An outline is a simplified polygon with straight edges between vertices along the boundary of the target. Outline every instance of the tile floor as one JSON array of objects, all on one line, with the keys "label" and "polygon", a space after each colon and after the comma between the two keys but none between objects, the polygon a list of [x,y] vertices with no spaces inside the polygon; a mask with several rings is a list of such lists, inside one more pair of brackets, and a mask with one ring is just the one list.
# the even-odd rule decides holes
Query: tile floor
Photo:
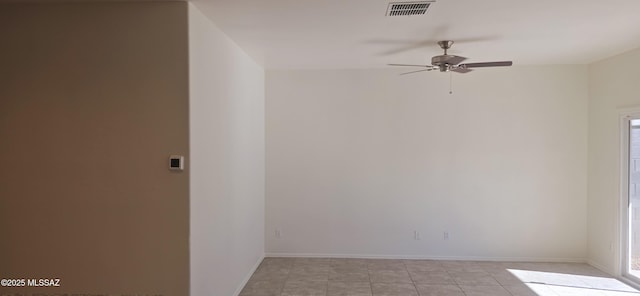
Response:
[{"label": "tile floor", "polygon": [[242,291],[240,296],[433,296],[592,296],[614,296],[635,295],[640,296],[640,292],[602,272],[586,264],[566,263],[541,263],[411,260],[362,259],[288,258],[265,258]]}]

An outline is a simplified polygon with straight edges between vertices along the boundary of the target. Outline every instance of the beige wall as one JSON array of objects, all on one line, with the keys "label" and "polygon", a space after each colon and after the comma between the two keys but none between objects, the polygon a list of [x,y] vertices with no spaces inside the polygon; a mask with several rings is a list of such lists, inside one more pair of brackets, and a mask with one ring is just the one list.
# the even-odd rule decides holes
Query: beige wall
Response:
[{"label": "beige wall", "polygon": [[589,212],[589,219],[588,223],[589,235],[588,247],[590,263],[614,274],[619,274],[620,236],[619,228],[620,220],[620,113],[630,109],[638,109],[640,105],[640,69],[636,65],[640,64],[640,48],[627,53],[597,62],[589,66],[589,188],[588,192]]},{"label": "beige wall", "polygon": [[61,278],[62,287],[54,289],[0,288],[0,293],[37,291],[41,293],[138,294],[188,295],[188,235],[189,231],[188,172],[174,173],[167,169],[167,157],[172,154],[188,155],[188,78],[187,3],[150,2],[145,3],[39,4],[3,4],[0,9],[0,164],[0,276],[4,278]]},{"label": "beige wall", "polygon": [[[267,70],[266,91],[267,156],[266,243],[267,254],[353,256],[501,259],[506,260],[565,260],[582,261],[586,258],[587,178],[587,67],[578,65],[550,65],[478,70],[465,75],[453,74],[454,95],[449,95],[449,75],[435,72],[398,76],[402,70]],[[282,230],[280,239],[273,236],[276,229]],[[414,240],[414,231],[420,231],[420,240]],[[449,240],[444,240],[444,231],[449,232]]]}]

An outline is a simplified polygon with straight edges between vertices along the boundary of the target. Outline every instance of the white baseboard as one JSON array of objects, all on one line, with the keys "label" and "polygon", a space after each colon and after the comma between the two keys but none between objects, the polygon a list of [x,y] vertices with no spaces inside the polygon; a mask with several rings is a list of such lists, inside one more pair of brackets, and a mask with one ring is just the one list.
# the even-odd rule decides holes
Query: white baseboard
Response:
[{"label": "white baseboard", "polygon": [[637,283],[622,275],[621,271],[618,271],[612,270],[597,262],[590,259],[586,261],[588,262],[586,263],[602,271],[611,275],[623,283],[628,285],[636,289],[640,290],[640,284]]},{"label": "white baseboard", "polygon": [[615,276],[620,277],[620,273],[619,272],[617,273],[601,264],[597,262],[590,259],[586,261],[586,263],[602,271]]},{"label": "white baseboard", "polygon": [[623,276],[619,276],[618,279],[624,283],[638,290],[640,290],[640,285],[634,281],[633,281],[628,278]]},{"label": "white baseboard", "polygon": [[495,257],[473,256],[440,256],[418,255],[382,255],[360,254],[330,254],[308,253],[266,253],[264,257],[300,257],[323,258],[346,258],[369,259],[399,259],[422,260],[451,260],[482,261],[492,261],[515,262],[554,262],[577,263],[588,263],[586,259],[582,258],[557,258],[535,257]]},{"label": "white baseboard", "polygon": [[234,296],[238,296],[241,292],[244,287],[248,282],[253,274],[257,269],[265,257],[265,254],[262,254],[254,265],[250,271],[245,277],[244,279],[233,294]]}]

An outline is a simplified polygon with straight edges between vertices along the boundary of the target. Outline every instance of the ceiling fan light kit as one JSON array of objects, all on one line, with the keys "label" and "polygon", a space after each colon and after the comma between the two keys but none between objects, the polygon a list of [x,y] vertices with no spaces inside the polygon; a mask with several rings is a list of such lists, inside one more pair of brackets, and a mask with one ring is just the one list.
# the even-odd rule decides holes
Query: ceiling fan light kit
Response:
[{"label": "ceiling fan light kit", "polygon": [[436,42],[444,51],[443,55],[438,55],[431,58],[431,65],[396,64],[387,64],[391,66],[399,66],[422,67],[427,69],[402,73],[399,75],[403,75],[427,71],[438,70],[441,72],[447,72],[451,71],[464,74],[472,71],[473,68],[494,67],[499,67],[512,66],[512,61],[486,62],[459,64],[468,58],[454,55],[449,55],[447,52],[455,42],[451,40],[444,40]]}]

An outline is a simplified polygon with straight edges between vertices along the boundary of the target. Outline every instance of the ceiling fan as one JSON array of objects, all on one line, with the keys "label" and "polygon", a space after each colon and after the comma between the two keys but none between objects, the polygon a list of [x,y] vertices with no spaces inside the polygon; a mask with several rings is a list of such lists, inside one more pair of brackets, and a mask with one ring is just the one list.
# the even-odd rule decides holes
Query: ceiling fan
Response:
[{"label": "ceiling fan", "polygon": [[387,64],[391,66],[399,66],[420,67],[427,68],[421,70],[408,72],[400,74],[401,75],[427,71],[438,70],[441,72],[447,72],[451,71],[461,73],[466,73],[471,72],[473,68],[494,67],[512,66],[512,61],[483,62],[477,63],[471,63],[459,64],[468,58],[447,54],[447,50],[453,45],[454,41],[448,40],[443,40],[436,43],[444,50],[444,54],[442,55],[433,56],[431,60],[431,65],[396,64]]}]

